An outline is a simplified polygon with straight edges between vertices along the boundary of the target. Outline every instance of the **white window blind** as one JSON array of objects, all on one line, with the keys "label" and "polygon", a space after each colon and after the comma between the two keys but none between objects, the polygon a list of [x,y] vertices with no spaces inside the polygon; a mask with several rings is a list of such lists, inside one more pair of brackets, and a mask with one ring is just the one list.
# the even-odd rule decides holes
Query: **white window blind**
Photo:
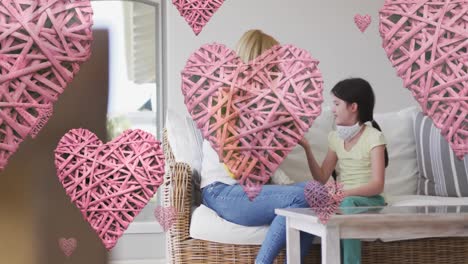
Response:
[{"label": "white window blind", "polygon": [[156,38],[158,35],[156,21],[156,9],[145,4],[133,2],[124,5],[124,10],[126,42],[126,54],[128,79],[138,84],[148,83],[152,83],[156,82],[156,50],[157,46]]}]

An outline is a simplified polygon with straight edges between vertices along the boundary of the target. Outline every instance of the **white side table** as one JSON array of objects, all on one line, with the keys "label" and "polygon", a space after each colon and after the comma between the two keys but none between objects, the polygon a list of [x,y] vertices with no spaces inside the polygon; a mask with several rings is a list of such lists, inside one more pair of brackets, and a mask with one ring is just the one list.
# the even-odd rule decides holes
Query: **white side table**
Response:
[{"label": "white side table", "polygon": [[468,206],[404,206],[394,207],[388,206],[386,207],[365,207],[341,208],[341,213],[333,215],[326,224],[322,224],[318,218],[310,208],[275,209],[276,214],[286,216],[287,244],[287,261],[292,264],[300,263],[300,230],[321,237],[322,264],[340,264],[340,239],[346,238],[365,239],[392,238],[411,239],[431,237],[461,237],[468,236]]}]

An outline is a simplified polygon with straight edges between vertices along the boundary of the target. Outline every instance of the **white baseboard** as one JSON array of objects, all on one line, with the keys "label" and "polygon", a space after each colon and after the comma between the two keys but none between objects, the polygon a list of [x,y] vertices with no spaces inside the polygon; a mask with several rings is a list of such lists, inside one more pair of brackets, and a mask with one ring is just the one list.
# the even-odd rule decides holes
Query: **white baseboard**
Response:
[{"label": "white baseboard", "polygon": [[149,259],[147,260],[129,260],[121,261],[123,260],[115,261],[109,261],[109,264],[167,264],[165,259]]}]

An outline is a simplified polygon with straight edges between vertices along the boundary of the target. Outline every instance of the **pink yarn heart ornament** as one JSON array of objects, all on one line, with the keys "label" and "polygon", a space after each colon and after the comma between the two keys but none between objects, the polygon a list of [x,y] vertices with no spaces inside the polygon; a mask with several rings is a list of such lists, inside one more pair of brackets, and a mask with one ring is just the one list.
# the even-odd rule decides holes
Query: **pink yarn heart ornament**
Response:
[{"label": "pink yarn heart ornament", "polygon": [[169,230],[177,220],[177,210],[173,207],[165,207],[159,206],[155,208],[154,215],[157,220],[165,232]]},{"label": "pink yarn heart ornament", "polygon": [[198,35],[209,21],[214,14],[219,8],[223,4],[224,0],[173,0],[172,3],[178,10],[180,14],[186,21],[192,29],[195,34]]},{"label": "pink yarn heart ornament", "polygon": [[15,153],[20,143],[30,136],[34,138],[46,123],[52,114],[52,106],[80,68],[80,64],[89,59],[92,39],[92,10],[89,0],[72,2],[63,0],[1,0],[0,6],[0,171],[4,169],[11,155]]},{"label": "pink yarn heart ornament", "polygon": [[362,33],[363,32],[367,29],[371,22],[371,17],[370,15],[366,15],[362,16],[360,14],[356,14],[354,17],[354,21],[356,25],[359,29]]},{"label": "pink yarn heart ornament", "polygon": [[182,91],[185,98],[185,103],[192,117],[201,131],[204,138],[209,141],[223,162],[243,187],[250,199],[254,198],[288,154],[296,145],[321,111],[322,97],[322,76],[317,67],[318,61],[313,59],[308,52],[291,45],[275,46],[266,51],[254,60],[245,65],[234,51],[220,44],[206,44],[191,55],[182,73]]},{"label": "pink yarn heart ornament", "polygon": [[55,163],[59,179],[71,201],[81,212],[84,218],[96,232],[108,251],[112,248],[128,226],[154,195],[157,189],[163,183],[164,167],[164,158],[160,143],[150,134],[141,130],[126,130],[119,136],[106,144],[102,143],[95,134],[85,129],[72,129],[62,137],[55,151]]},{"label": "pink yarn heart ornament", "polygon": [[64,254],[65,256],[70,257],[74,252],[77,247],[77,242],[76,238],[72,238],[74,237],[70,238],[60,238],[58,242],[59,246],[59,247]]},{"label": "pink yarn heart ornament", "polygon": [[343,185],[340,183],[336,183],[329,181],[324,185],[317,181],[313,180],[307,183],[304,189],[304,193],[306,200],[311,208],[318,217],[322,223],[326,224],[330,218],[338,209],[344,197]]},{"label": "pink yarn heart ornament", "polygon": [[407,1],[386,0],[380,11],[380,33],[383,40],[383,47],[390,61],[403,81],[404,86],[409,89],[416,100],[421,106],[424,113],[430,117],[449,143],[457,157],[461,159],[468,153],[468,32],[468,0],[460,1],[441,0],[421,1]]}]

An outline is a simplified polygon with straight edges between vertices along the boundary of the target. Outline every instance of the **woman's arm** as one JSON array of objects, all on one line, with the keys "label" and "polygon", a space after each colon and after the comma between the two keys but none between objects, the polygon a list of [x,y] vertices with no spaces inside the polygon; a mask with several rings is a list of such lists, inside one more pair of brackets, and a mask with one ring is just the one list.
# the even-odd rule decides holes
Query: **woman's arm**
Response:
[{"label": "woman's arm", "polygon": [[309,144],[307,140],[304,138],[298,143],[303,147],[305,151],[310,171],[314,179],[324,184],[327,182],[333,171],[336,165],[337,161],[337,156],[335,152],[329,148],[326,156],[321,167],[317,162],[312,152]]},{"label": "woman's arm", "polygon": [[371,157],[371,174],[372,172],[371,180],[367,184],[360,187],[344,191],[345,196],[371,196],[378,195],[382,193],[384,189],[385,167],[385,160],[384,155],[385,145],[380,145],[373,148],[370,153]]}]

